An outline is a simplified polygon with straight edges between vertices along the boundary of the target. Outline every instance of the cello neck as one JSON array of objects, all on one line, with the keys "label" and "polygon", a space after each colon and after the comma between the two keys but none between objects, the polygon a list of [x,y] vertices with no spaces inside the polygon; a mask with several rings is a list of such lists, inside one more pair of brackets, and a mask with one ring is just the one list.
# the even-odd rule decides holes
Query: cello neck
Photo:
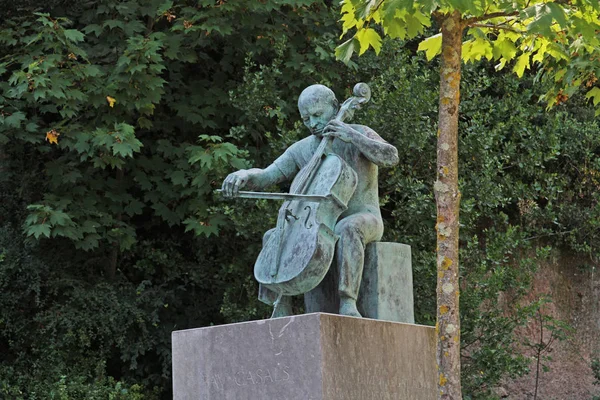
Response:
[{"label": "cello neck", "polygon": [[312,179],[316,170],[320,163],[323,155],[325,151],[328,146],[332,141],[332,137],[323,137],[320,143],[315,152],[308,163],[300,172],[301,175],[294,181],[294,183],[290,189],[290,193],[298,194],[303,193],[306,188],[308,184]]}]

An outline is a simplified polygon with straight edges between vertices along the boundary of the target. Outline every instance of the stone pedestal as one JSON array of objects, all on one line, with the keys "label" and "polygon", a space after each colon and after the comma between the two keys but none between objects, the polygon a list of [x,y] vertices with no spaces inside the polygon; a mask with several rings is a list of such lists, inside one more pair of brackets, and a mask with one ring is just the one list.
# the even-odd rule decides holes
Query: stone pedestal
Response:
[{"label": "stone pedestal", "polygon": [[317,313],[289,317],[173,332],[172,338],[173,354],[173,387],[175,400],[427,400],[436,398],[435,332],[430,327]]},{"label": "stone pedestal", "polygon": [[[412,278],[411,247],[405,244],[385,242],[374,242],[366,245],[363,278],[359,294],[358,303],[359,310],[364,317],[383,320],[410,323],[414,323],[413,283]],[[319,286],[312,291],[305,294],[305,308],[307,313],[320,312],[337,313],[339,308],[339,298],[337,292],[335,264]]]}]

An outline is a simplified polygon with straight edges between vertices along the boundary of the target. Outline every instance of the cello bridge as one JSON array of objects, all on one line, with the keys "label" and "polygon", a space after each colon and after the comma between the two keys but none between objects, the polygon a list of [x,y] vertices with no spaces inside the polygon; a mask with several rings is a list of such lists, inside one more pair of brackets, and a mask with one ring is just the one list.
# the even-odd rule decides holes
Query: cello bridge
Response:
[{"label": "cello bridge", "polygon": [[286,221],[290,222],[290,217],[294,219],[294,220],[298,220],[299,218],[295,215],[294,215],[290,209],[286,209],[285,211],[285,215],[284,217]]}]

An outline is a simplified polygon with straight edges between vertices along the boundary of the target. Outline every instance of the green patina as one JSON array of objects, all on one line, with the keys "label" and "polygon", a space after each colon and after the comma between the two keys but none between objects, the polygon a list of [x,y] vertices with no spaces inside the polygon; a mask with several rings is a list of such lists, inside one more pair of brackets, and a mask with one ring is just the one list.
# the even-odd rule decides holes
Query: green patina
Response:
[{"label": "green patina", "polygon": [[[332,192],[336,191],[337,206],[326,207],[315,216],[309,213],[316,201],[297,200],[286,202],[280,211],[278,226],[264,234],[263,250],[255,266],[255,275],[261,284],[259,298],[269,304],[274,304],[274,317],[291,315],[291,295],[309,292],[314,289],[332,265],[336,265],[337,289],[340,301],[339,313],[343,315],[360,316],[356,303],[361,284],[366,244],[382,239],[383,223],[379,208],[378,185],[378,166],[389,167],[398,163],[397,149],[385,141],[374,131],[367,126],[344,123],[339,104],[333,92],[323,85],[312,85],[305,89],[299,97],[298,106],[303,121],[311,135],[295,143],[270,165],[263,169],[240,170],[229,175],[223,182],[222,191],[225,196],[231,197],[240,195],[240,189],[262,190],[270,185],[293,180],[291,194],[320,194],[320,179],[327,180],[331,171],[340,163],[340,180],[334,182]],[[313,218],[318,218],[320,213],[323,220],[331,219],[331,235],[322,240],[331,241],[331,255],[317,247],[318,256],[312,262],[314,268],[292,284],[282,277],[289,265],[305,257],[312,244],[305,238],[305,233],[312,225]],[[325,141],[327,145],[320,163],[320,171],[307,178],[305,172]],[[338,187],[345,176],[351,182],[350,187]],[[358,84],[354,91],[365,89],[370,94],[365,84]],[[279,253],[288,250],[287,259]],[[301,187],[306,190],[301,191],[295,190]],[[321,232],[316,235],[328,236]]]}]

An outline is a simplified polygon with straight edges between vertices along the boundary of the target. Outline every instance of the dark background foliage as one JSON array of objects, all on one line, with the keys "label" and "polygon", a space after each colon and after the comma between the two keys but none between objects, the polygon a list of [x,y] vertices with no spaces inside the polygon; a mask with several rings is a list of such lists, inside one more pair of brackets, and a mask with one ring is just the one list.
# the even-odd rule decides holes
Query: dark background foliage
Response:
[{"label": "dark background foliage", "polygon": [[[305,133],[296,110],[296,97],[305,86],[318,82],[331,86],[342,100],[358,80],[372,84],[373,102],[355,118],[372,127],[399,149],[401,165],[380,171],[380,196],[386,227],[385,239],[412,245],[417,323],[435,323],[435,208],[433,196],[437,108],[437,66],[415,53],[415,43],[386,42],[381,56],[365,55],[346,67],[332,58],[339,32],[337,11],[328,2],[303,0],[267,1],[74,1],[24,2],[4,8],[0,36],[0,396],[8,398],[170,398],[170,333],[174,330],[268,317],[269,309],[258,302],[251,270],[264,232],[275,224],[276,206],[268,201],[224,201],[213,193],[227,173],[246,166],[264,166]],[[528,372],[513,331],[534,316],[540,304],[524,304],[517,301],[528,289],[532,275],[553,246],[575,251],[597,262],[600,179],[600,138],[593,110],[577,97],[547,113],[537,99],[544,92],[540,83],[494,72],[493,64],[465,65],[462,101],[460,165],[463,200],[461,216],[463,383],[470,398],[484,398],[501,377]],[[507,305],[496,302],[500,292],[514,300]]]}]

